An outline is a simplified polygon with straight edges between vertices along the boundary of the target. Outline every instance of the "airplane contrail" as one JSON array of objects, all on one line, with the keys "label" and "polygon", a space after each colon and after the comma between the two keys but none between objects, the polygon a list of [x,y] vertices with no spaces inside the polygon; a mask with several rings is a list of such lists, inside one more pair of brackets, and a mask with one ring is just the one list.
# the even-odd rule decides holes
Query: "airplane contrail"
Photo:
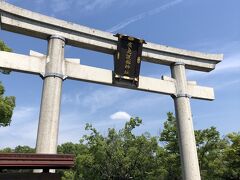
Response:
[{"label": "airplane contrail", "polygon": [[118,30],[122,29],[130,24],[131,24],[144,18],[148,16],[151,16],[159,13],[169,8],[182,2],[184,0],[177,0],[173,1],[169,3],[165,4],[153,9],[142,13],[135,16],[131,17],[116,25],[106,30],[106,31],[110,32],[114,32]]}]

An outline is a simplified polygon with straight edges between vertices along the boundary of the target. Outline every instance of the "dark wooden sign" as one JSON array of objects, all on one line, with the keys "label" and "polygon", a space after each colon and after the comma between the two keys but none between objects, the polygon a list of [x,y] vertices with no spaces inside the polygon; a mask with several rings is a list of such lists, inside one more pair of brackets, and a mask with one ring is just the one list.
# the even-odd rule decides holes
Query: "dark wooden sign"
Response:
[{"label": "dark wooden sign", "polygon": [[142,54],[142,47],[144,42],[146,41],[142,40],[132,37],[119,34],[115,35],[118,37],[117,52],[115,53],[114,60],[114,66],[113,83],[118,85],[138,87],[139,78],[141,62]]},{"label": "dark wooden sign", "polygon": [[[0,180],[61,180],[61,175],[56,173],[49,173],[49,169],[69,169],[73,167],[74,165],[74,156],[69,154],[45,154],[13,153],[0,153]],[[28,170],[32,170],[30,169],[43,169],[43,173],[33,173]],[[22,169],[26,169],[29,171],[23,172],[25,171],[21,172],[11,171],[11,169],[15,169],[18,170]]]}]

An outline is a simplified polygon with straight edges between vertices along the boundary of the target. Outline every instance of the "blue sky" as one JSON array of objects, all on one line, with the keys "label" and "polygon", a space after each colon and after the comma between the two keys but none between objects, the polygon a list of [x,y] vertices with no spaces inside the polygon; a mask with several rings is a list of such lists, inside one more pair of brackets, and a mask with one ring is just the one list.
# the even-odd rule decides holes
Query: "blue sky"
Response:
[{"label": "blue sky", "polygon": [[[195,130],[216,126],[222,135],[235,131],[239,131],[240,125],[239,109],[240,105],[240,20],[240,0],[200,0],[120,0],[80,0],[27,0],[23,1],[9,0],[12,4],[50,16],[94,28],[115,33],[122,33],[142,38],[149,42],[208,53],[224,53],[224,59],[212,73],[206,73],[187,71],[188,80],[196,80],[200,85],[214,87],[216,99],[215,101],[191,100],[193,118]],[[172,98],[168,96],[105,86],[78,81],[66,80],[63,87],[59,139],[59,143],[70,141],[77,142],[85,132],[84,127],[86,123],[90,123],[105,135],[109,127],[121,128],[130,116],[140,116],[143,120],[143,125],[136,130],[137,134],[147,131],[157,136],[163,127],[167,112],[174,112],[174,106]],[[14,147],[18,145],[28,145],[34,147],[35,145],[42,87],[42,79],[38,76],[12,72],[11,75],[0,74],[0,79],[6,87],[6,95],[15,95],[17,100],[11,127],[0,128],[0,147]],[[4,40],[16,53],[28,54],[30,49],[46,54],[47,42],[37,39],[0,30],[0,39]],[[80,58],[83,64],[109,69],[113,69],[113,60],[112,56],[67,46],[65,50],[65,57]],[[169,75],[170,71],[168,67],[143,62],[141,71],[142,75],[160,78],[161,75]]]}]

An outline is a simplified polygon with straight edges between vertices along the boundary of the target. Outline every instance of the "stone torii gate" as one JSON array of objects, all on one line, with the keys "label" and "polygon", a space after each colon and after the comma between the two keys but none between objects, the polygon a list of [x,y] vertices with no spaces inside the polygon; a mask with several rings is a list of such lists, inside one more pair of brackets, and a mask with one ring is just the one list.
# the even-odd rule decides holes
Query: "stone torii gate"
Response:
[{"label": "stone torii gate", "polygon": [[[48,54],[44,55],[30,50],[30,55],[24,55],[0,51],[0,68],[39,75],[43,78],[43,87],[38,130],[36,148],[36,153],[44,153],[53,154],[57,152],[57,144],[61,96],[62,84],[63,80],[68,79],[78,80],[96,83],[113,86],[121,86],[113,84],[113,71],[84,65],[81,65],[78,59],[64,59],[64,48],[65,44],[77,47],[114,55],[116,53],[118,40],[113,34],[78,25],[36,13],[17,7],[5,2],[0,1],[1,27],[4,30],[42,39],[48,40]],[[199,86],[194,82],[187,81],[185,73],[185,69],[209,72],[213,70],[216,64],[220,62],[223,58],[223,54],[208,54],[179,49],[147,42],[142,49],[142,60],[153,63],[166,65],[171,67],[172,77],[163,76],[161,79],[140,76],[138,87],[126,86],[121,87],[144,91],[164,94],[172,96],[174,100],[176,115],[182,167],[182,172],[184,180],[200,180],[200,175],[196,146],[190,104],[190,98],[209,100],[214,100],[214,92],[212,88]]]}]

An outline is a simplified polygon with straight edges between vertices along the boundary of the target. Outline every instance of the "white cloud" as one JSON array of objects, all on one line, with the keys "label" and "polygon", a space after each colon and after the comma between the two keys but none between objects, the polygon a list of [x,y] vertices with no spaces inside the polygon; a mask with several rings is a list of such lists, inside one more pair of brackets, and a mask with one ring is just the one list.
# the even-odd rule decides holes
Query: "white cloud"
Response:
[{"label": "white cloud", "polygon": [[228,55],[223,59],[223,61],[217,64],[215,69],[212,71],[208,73],[204,72],[194,71],[187,71],[187,76],[189,79],[200,78],[205,78],[207,76],[219,74],[231,74],[237,72],[239,72],[240,66],[240,54],[236,53],[238,54],[234,54]]},{"label": "white cloud", "polygon": [[18,120],[23,121],[23,120],[32,116],[33,116],[37,109],[38,108],[32,107],[17,107],[14,111],[12,119],[16,120],[12,122],[14,123],[18,123],[15,121]]},{"label": "white cloud", "polygon": [[213,72],[217,73],[222,72],[228,72],[239,71],[240,65],[240,54],[234,54],[232,55],[231,55],[227,57],[221,62],[217,65],[215,70]]},{"label": "white cloud", "polygon": [[121,95],[125,94],[126,91],[122,89],[110,88],[112,89],[107,88],[103,88],[105,89],[99,90],[93,91],[93,92],[86,96],[84,98],[82,102],[83,102],[84,106],[89,107],[90,107],[92,112],[94,112],[105,107],[107,107],[113,105],[113,104],[118,102],[121,97]]},{"label": "white cloud", "polygon": [[132,98],[130,102],[125,103],[123,107],[128,108],[128,109],[136,111],[136,110],[143,109],[143,110],[147,108],[145,107],[155,107],[164,102],[166,103],[170,97],[165,95],[156,94],[152,94],[148,93],[148,94],[143,95],[140,97],[136,97]]},{"label": "white cloud", "polygon": [[130,120],[131,117],[127,112],[119,111],[115,113],[110,116],[111,119],[114,120],[123,120],[127,121]]},{"label": "white cloud", "polygon": [[119,102],[122,96],[127,93],[127,90],[116,88],[105,87],[97,90],[93,90],[88,93],[79,92],[75,93],[67,93],[63,94],[62,104],[73,104],[78,105],[82,107],[90,109],[91,113],[93,113],[100,109],[108,107]]},{"label": "white cloud", "polygon": [[[62,96],[61,103],[64,104],[69,104],[74,103],[75,99],[75,97],[71,94],[63,93]],[[76,97],[76,94],[75,95]]]},{"label": "white cloud", "polygon": [[111,32],[114,32],[118,30],[122,29],[130,24],[131,24],[144,18],[148,16],[151,16],[159,13],[165,10],[182,2],[184,0],[177,0],[170,2],[166,4],[160,6],[149,11],[145,12],[142,13],[135,16],[131,17],[116,25],[112,27],[105,31]]},{"label": "white cloud", "polygon": [[93,11],[97,9],[103,9],[109,7],[112,3],[116,1],[117,0],[79,0],[81,1],[75,0],[47,0],[49,1],[43,0],[36,0],[35,2],[37,6],[42,6],[44,3],[49,5],[53,13],[60,13],[68,11],[71,9],[76,7],[77,8],[81,11],[79,12]]},{"label": "white cloud", "polygon": [[51,0],[50,2],[50,6],[53,12],[56,13],[63,12],[69,10],[72,6],[74,2],[74,0]]},{"label": "white cloud", "polygon": [[109,7],[112,3],[116,1],[117,0],[82,0],[77,2],[77,6],[83,10],[88,11],[92,11],[96,9],[101,9]]},{"label": "white cloud", "polygon": [[215,88],[216,90],[220,90],[223,89],[228,88],[236,84],[239,84],[240,82],[240,80],[238,79],[234,79],[236,80],[229,81],[216,85]]}]

